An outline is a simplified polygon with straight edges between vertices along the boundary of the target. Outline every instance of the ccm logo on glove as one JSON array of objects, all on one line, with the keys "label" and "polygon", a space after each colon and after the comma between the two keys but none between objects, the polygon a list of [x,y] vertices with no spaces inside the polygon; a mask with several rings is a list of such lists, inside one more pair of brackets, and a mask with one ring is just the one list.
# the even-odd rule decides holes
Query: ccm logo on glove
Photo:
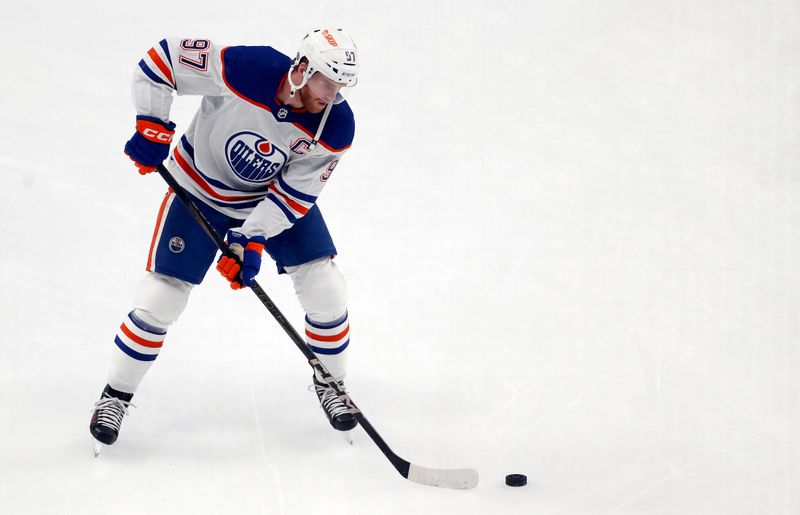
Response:
[{"label": "ccm logo on glove", "polygon": [[148,140],[155,143],[164,143],[168,144],[171,143],[175,132],[170,130],[165,130],[165,128],[162,124],[143,119],[137,120],[136,129],[140,133]]},{"label": "ccm logo on glove", "polygon": [[126,143],[124,151],[134,162],[140,174],[144,175],[151,172],[168,157],[171,142],[174,134],[175,124],[171,122],[166,122],[154,117],[139,115],[136,120],[136,131],[130,140]]}]

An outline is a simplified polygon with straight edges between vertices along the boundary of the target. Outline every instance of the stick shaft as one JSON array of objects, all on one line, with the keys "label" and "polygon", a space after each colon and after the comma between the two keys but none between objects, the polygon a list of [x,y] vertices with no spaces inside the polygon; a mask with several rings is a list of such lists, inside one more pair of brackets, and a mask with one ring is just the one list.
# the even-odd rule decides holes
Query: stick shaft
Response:
[{"label": "stick shaft", "polygon": [[[410,463],[397,455],[391,449],[344,390],[339,385],[313,352],[309,349],[304,340],[257,282],[254,279],[250,288],[307,359],[312,368],[319,372],[325,382],[335,390],[340,398],[350,410],[354,417],[387,458],[403,477],[408,478]],[[229,246],[195,205],[191,195],[182,188],[162,163],[157,167],[157,171],[188,210],[190,214],[217,246],[222,253],[230,254]]]}]

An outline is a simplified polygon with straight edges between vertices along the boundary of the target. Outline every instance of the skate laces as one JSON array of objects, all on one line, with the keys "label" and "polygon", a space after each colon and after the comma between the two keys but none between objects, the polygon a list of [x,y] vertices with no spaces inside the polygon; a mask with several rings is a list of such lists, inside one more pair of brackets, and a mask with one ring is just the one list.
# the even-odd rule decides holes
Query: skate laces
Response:
[{"label": "skate laces", "polygon": [[[314,384],[309,386],[309,390],[315,389],[320,402],[321,407],[333,418],[345,414],[350,413],[350,409],[340,400],[335,389],[325,384]],[[344,392],[346,391],[342,382],[337,382]]]},{"label": "skate laces", "polygon": [[128,407],[137,407],[129,401],[125,401],[115,397],[105,395],[95,403],[94,408],[97,412],[97,423],[114,429],[119,431],[123,417],[129,414]]}]

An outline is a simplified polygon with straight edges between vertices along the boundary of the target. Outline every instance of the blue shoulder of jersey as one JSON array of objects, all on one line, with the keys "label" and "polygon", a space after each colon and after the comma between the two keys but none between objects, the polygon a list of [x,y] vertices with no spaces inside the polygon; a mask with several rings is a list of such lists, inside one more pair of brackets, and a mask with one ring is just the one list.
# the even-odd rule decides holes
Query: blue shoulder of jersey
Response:
[{"label": "blue shoulder of jersey", "polygon": [[271,110],[274,94],[292,62],[289,57],[267,46],[234,46],[224,48],[221,57],[223,66],[222,75],[225,82],[229,89],[239,96],[251,102]]},{"label": "blue shoulder of jersey", "polygon": [[[234,46],[224,48],[221,56],[223,67],[222,73],[224,82],[231,91],[239,97],[272,113],[276,113],[280,107],[276,103],[275,96],[293,61],[288,56],[268,46]],[[353,139],[355,127],[353,113],[345,101],[333,106],[320,139],[323,146],[333,151],[341,151],[349,147]],[[321,117],[321,113],[292,112],[284,121],[292,123],[312,136],[316,133]]]},{"label": "blue shoulder of jersey", "polygon": [[[323,144],[331,150],[338,151],[347,149],[351,144],[353,140],[355,130],[355,126],[353,112],[345,100],[333,106],[331,112],[324,128],[320,139]],[[318,123],[317,120],[314,124],[315,130]]]}]

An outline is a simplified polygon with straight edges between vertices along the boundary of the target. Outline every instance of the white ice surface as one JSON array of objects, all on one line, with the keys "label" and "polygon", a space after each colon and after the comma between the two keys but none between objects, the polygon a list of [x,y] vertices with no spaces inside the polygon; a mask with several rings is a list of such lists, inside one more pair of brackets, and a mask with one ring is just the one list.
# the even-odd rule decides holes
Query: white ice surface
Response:
[{"label": "white ice surface", "polygon": [[[800,4],[796,1],[653,0],[440,2],[152,2],[8,2],[0,3],[3,72],[0,76],[0,224],[5,245],[0,257],[0,514],[358,514],[410,513],[614,514],[800,514],[800,103]],[[329,429],[307,386],[311,377],[302,357],[251,294],[231,292],[212,272],[197,291],[139,392],[118,444],[94,460],[87,428],[91,408],[104,384],[114,336],[141,275],[163,186],[159,176],[139,177],[121,150],[133,127],[129,77],[142,54],[164,36],[198,36],[230,44],[269,44],[292,54],[305,30],[323,23],[346,26],[360,45],[363,72],[350,100],[357,117],[357,140],[319,201],[340,251],[337,261],[350,283],[352,332],[350,393],[397,453],[423,466],[478,469],[482,483],[473,491],[443,491],[402,480],[360,429],[351,448]],[[260,280],[298,327],[303,318],[286,277],[277,277],[268,263]],[[199,100],[183,96],[175,102],[173,119],[185,129]],[[506,473],[527,473],[528,487],[513,490],[502,484]]]}]

